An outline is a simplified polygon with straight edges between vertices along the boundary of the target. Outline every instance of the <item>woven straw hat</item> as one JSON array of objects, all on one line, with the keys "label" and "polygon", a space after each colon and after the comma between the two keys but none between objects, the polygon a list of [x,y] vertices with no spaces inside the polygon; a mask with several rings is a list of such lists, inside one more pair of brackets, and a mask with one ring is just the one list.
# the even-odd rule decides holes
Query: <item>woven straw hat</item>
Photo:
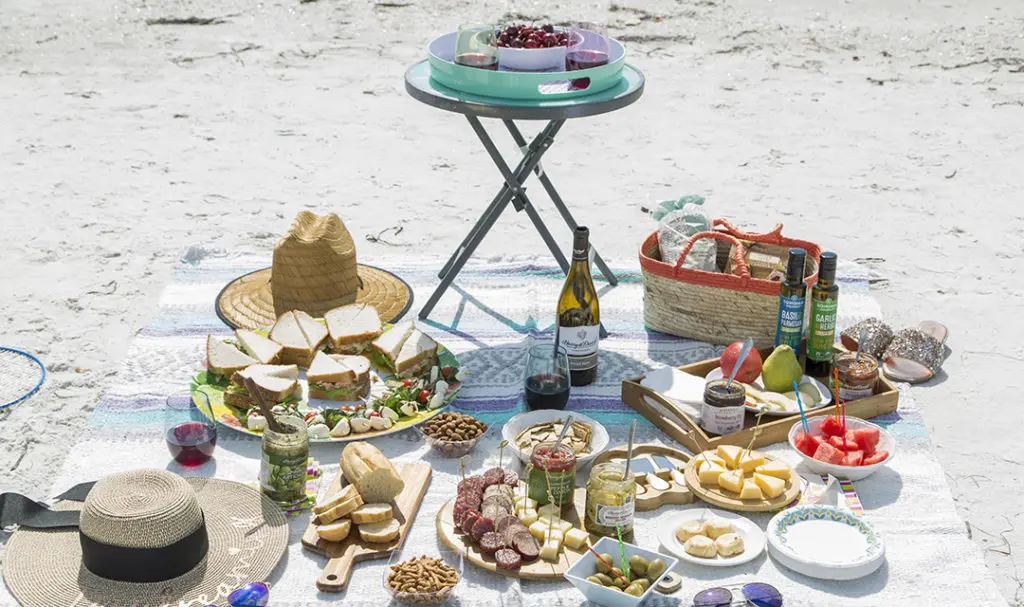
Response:
[{"label": "woven straw hat", "polygon": [[355,247],[352,237],[336,214],[318,216],[308,211],[301,211],[296,217],[288,233],[275,247],[272,267],[241,276],[228,284],[217,297],[217,314],[229,326],[253,329],[271,326],[281,314],[291,310],[302,310],[315,317],[321,317],[332,308],[356,302],[374,306],[383,321],[392,322],[403,316],[412,304],[412,291],[406,283],[392,273],[370,266],[357,264]]},{"label": "woven straw hat", "polygon": [[[197,477],[183,478],[167,471],[147,469],[111,475],[95,483],[84,503],[61,501],[54,510],[71,510],[81,506],[80,528],[38,529],[18,528],[7,543],[3,561],[3,577],[12,595],[23,605],[30,607],[67,607],[85,605],[115,606],[202,605],[227,605],[227,594],[244,584],[266,579],[284,554],[288,538],[288,525],[279,508],[256,490],[235,482]],[[148,557],[160,567],[139,567],[140,573],[155,581],[141,582],[117,581],[109,577],[125,577],[132,566]],[[190,555],[187,560],[165,558],[168,547],[179,547],[178,555]],[[184,573],[157,582],[176,566],[186,568]],[[102,577],[89,569],[111,568]],[[110,567],[121,556],[124,566]],[[195,546],[208,545],[205,556]]]}]

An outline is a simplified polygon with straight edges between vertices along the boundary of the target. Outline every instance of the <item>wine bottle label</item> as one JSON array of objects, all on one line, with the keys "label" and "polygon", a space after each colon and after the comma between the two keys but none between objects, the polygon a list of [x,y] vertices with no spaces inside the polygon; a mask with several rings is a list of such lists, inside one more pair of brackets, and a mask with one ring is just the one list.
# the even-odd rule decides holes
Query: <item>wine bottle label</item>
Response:
[{"label": "wine bottle label", "polygon": [[775,346],[788,345],[794,350],[795,354],[799,357],[803,330],[803,321],[805,298],[797,296],[780,296],[778,322]]},{"label": "wine bottle label", "polygon": [[812,306],[808,342],[807,359],[819,362],[832,361],[837,305],[837,299],[827,299],[825,300],[812,300]]},{"label": "wine bottle label", "polygon": [[597,366],[599,337],[599,325],[591,325],[593,326],[559,327],[559,345],[564,348],[568,356],[570,371],[576,371],[592,369]]}]

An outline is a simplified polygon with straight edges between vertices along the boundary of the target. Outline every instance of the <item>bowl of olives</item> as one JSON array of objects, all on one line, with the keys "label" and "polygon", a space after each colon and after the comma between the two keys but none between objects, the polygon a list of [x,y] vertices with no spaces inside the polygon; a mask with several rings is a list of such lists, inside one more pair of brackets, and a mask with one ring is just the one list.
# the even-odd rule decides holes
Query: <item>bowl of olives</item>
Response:
[{"label": "bowl of olives", "polygon": [[618,541],[612,538],[602,537],[593,547],[600,559],[588,550],[563,576],[583,594],[588,601],[606,607],[635,607],[646,599],[660,580],[678,564],[677,559],[627,543],[623,544],[626,560],[624,565]]}]

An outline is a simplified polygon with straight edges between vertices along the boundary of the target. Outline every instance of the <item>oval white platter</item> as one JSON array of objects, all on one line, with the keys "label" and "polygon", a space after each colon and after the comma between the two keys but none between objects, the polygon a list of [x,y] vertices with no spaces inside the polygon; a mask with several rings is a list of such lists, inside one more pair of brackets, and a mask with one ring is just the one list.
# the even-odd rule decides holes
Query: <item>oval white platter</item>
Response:
[{"label": "oval white platter", "polygon": [[[809,408],[805,407],[805,412],[815,410],[829,405],[832,401],[832,397],[831,393],[826,385],[820,381],[810,376],[804,375],[798,384],[811,383],[816,387],[820,395],[823,400],[816,406]],[[766,410],[764,414],[767,417],[781,417],[799,414],[799,410],[794,403],[794,409],[784,411]],[[715,368],[706,375],[705,379],[708,381],[724,377],[721,368]],[[758,377],[751,385],[765,392],[765,389],[760,374]],[[762,409],[749,405],[745,405],[746,409],[752,413],[757,413]]]},{"label": "oval white platter", "polygon": [[[664,521],[657,530],[659,539],[664,547],[671,553],[684,561],[698,565],[713,567],[728,567],[746,563],[756,558],[764,551],[766,544],[765,534],[755,523],[737,513],[707,508],[692,508],[680,512]],[[729,557],[700,558],[687,553],[682,542],[677,539],[676,530],[687,520],[705,520],[713,517],[717,517],[729,520],[735,525],[737,534],[743,539],[745,549],[743,553]]]},{"label": "oval white platter", "polygon": [[885,559],[885,548],[883,538],[863,516],[859,516],[846,509],[827,505],[802,505],[785,510],[773,517],[766,528],[769,552],[774,559],[791,570],[814,578],[832,580],[849,580],[861,578],[875,571]]},{"label": "oval white platter", "polygon": [[581,467],[588,464],[607,448],[610,440],[607,430],[595,420],[578,412],[563,410],[535,410],[518,414],[512,417],[502,428],[502,438],[509,441],[508,447],[516,453],[524,464],[529,464],[531,454],[520,450],[516,444],[516,437],[524,430],[532,425],[566,419],[570,414],[574,421],[579,421],[591,425],[590,453],[577,456],[577,466]]}]

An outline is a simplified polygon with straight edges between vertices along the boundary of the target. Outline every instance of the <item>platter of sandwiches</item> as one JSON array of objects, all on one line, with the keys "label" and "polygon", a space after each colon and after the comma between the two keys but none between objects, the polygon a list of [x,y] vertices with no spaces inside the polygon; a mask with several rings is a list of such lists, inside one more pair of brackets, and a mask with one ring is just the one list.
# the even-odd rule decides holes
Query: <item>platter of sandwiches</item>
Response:
[{"label": "platter of sandwiches", "polygon": [[[455,356],[408,320],[392,325],[382,324],[375,309],[370,305],[352,304],[329,310],[321,320],[299,310],[283,313],[272,327],[257,331],[238,329],[231,338],[208,335],[206,345],[206,369],[193,376],[190,389],[207,394],[217,422],[248,434],[261,435],[267,423],[259,408],[260,395],[276,415],[292,415],[304,418],[311,441],[342,442],[393,433],[424,422],[441,412],[457,395],[463,374]],[[246,380],[251,378],[258,394],[246,387]]]}]

